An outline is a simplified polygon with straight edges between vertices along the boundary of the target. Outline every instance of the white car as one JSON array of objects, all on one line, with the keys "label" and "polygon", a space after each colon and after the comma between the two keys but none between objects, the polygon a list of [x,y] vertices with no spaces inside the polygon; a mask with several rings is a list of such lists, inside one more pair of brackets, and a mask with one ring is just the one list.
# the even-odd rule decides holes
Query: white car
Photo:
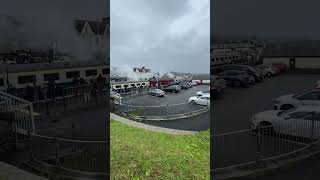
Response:
[{"label": "white car", "polygon": [[280,110],[273,110],[261,112],[254,115],[251,120],[251,127],[255,129],[259,132],[265,132],[266,134],[277,133],[295,136],[305,137],[312,138],[320,138],[320,106],[300,106],[286,111]]},{"label": "white car", "polygon": [[200,96],[204,95],[208,95],[209,94],[210,96],[210,91],[209,90],[207,91],[200,91],[196,92],[196,96],[202,95]]},{"label": "white car", "polygon": [[194,102],[196,104],[208,106],[210,106],[210,95],[201,95],[199,96],[194,96],[189,98],[189,102]]},{"label": "white car", "polygon": [[256,69],[261,72],[263,73],[263,75],[268,77],[276,75],[277,73],[276,69],[271,65],[259,65],[255,67],[257,68]]},{"label": "white car", "polygon": [[320,89],[320,80],[316,82],[314,86],[314,89]]},{"label": "white car", "polygon": [[281,96],[277,98],[273,101],[273,109],[276,110],[286,110],[302,105],[315,105],[319,106],[320,104],[320,90],[316,90],[314,91],[310,91],[305,93],[299,94],[292,94]]}]

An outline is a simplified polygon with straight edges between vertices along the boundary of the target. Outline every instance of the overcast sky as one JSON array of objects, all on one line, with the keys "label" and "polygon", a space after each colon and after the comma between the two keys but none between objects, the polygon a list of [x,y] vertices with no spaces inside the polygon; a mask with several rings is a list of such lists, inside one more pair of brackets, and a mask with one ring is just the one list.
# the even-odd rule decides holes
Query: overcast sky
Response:
[{"label": "overcast sky", "polygon": [[320,8],[320,0],[309,0],[305,1],[299,0],[224,0],[213,0],[211,4],[211,8],[212,16],[211,21],[212,25],[211,34],[229,34],[250,35],[284,37],[302,37],[305,35],[311,38],[320,39],[320,26],[318,22],[320,15],[319,6]]},{"label": "overcast sky", "polygon": [[210,9],[209,0],[136,0],[132,1],[124,0],[110,0],[111,8],[110,10],[111,24],[110,56],[111,66],[126,68],[140,67],[144,66],[151,69],[154,72],[163,72],[172,71],[198,73],[209,73],[210,25]]}]

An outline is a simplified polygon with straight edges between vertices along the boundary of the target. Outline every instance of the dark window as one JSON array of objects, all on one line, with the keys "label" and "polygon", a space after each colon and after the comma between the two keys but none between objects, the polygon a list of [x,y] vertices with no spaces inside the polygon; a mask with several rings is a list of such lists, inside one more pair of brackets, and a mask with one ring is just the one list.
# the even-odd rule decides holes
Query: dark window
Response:
[{"label": "dark window", "polygon": [[0,86],[4,86],[4,79],[2,78],[0,78]]},{"label": "dark window", "polygon": [[25,76],[18,76],[18,84],[21,84],[32,83],[36,81],[36,76],[34,75],[29,75]]},{"label": "dark window", "polygon": [[297,111],[298,112],[294,112],[288,115],[290,118],[294,118],[298,119],[306,117],[313,115],[313,113],[311,112]]},{"label": "dark window", "polygon": [[145,83],[142,83],[142,85],[145,85]]},{"label": "dark window", "polygon": [[97,70],[86,70],[86,74],[87,78],[89,76],[96,76],[97,74]]},{"label": "dark window", "polygon": [[297,99],[302,100],[319,100],[320,98],[319,99],[320,95],[319,92],[312,92],[305,94],[297,98]]},{"label": "dark window", "polygon": [[135,86],[135,84],[131,84],[131,86]]},{"label": "dark window", "polygon": [[121,88],[121,85],[117,85],[116,88]]},{"label": "dark window", "polygon": [[110,74],[110,69],[109,68],[106,68],[102,69],[102,74]]},{"label": "dark window", "polygon": [[138,87],[140,84],[137,84]]},{"label": "dark window", "polygon": [[68,78],[68,79],[76,77],[80,77],[80,71],[73,71],[69,72],[66,72],[66,78]]},{"label": "dark window", "polygon": [[128,87],[128,85],[124,85],[124,87]]},{"label": "dark window", "polygon": [[59,80],[60,78],[59,73],[51,73],[49,74],[44,74],[44,81],[55,80]]}]

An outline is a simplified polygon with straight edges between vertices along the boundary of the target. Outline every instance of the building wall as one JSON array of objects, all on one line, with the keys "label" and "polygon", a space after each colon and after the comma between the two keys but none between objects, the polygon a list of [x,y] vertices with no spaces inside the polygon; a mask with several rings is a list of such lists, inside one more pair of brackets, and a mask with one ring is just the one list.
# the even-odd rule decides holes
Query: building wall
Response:
[{"label": "building wall", "polygon": [[300,58],[295,58],[296,60],[296,68],[320,68],[320,57],[298,57]]},{"label": "building wall", "polygon": [[287,65],[289,68],[290,62],[290,57],[264,57],[263,60],[263,64],[267,64],[278,63],[283,63]]}]

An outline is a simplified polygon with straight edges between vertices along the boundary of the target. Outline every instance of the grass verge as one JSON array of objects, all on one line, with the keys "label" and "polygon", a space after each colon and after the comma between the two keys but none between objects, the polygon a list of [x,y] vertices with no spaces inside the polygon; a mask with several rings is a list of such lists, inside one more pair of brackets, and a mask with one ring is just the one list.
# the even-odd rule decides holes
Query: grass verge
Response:
[{"label": "grass verge", "polygon": [[210,134],[209,130],[193,135],[173,135],[154,132],[129,126],[113,120],[111,120],[111,129],[110,136],[111,140],[110,155],[111,153],[110,165],[111,179],[194,179],[210,179]]}]

